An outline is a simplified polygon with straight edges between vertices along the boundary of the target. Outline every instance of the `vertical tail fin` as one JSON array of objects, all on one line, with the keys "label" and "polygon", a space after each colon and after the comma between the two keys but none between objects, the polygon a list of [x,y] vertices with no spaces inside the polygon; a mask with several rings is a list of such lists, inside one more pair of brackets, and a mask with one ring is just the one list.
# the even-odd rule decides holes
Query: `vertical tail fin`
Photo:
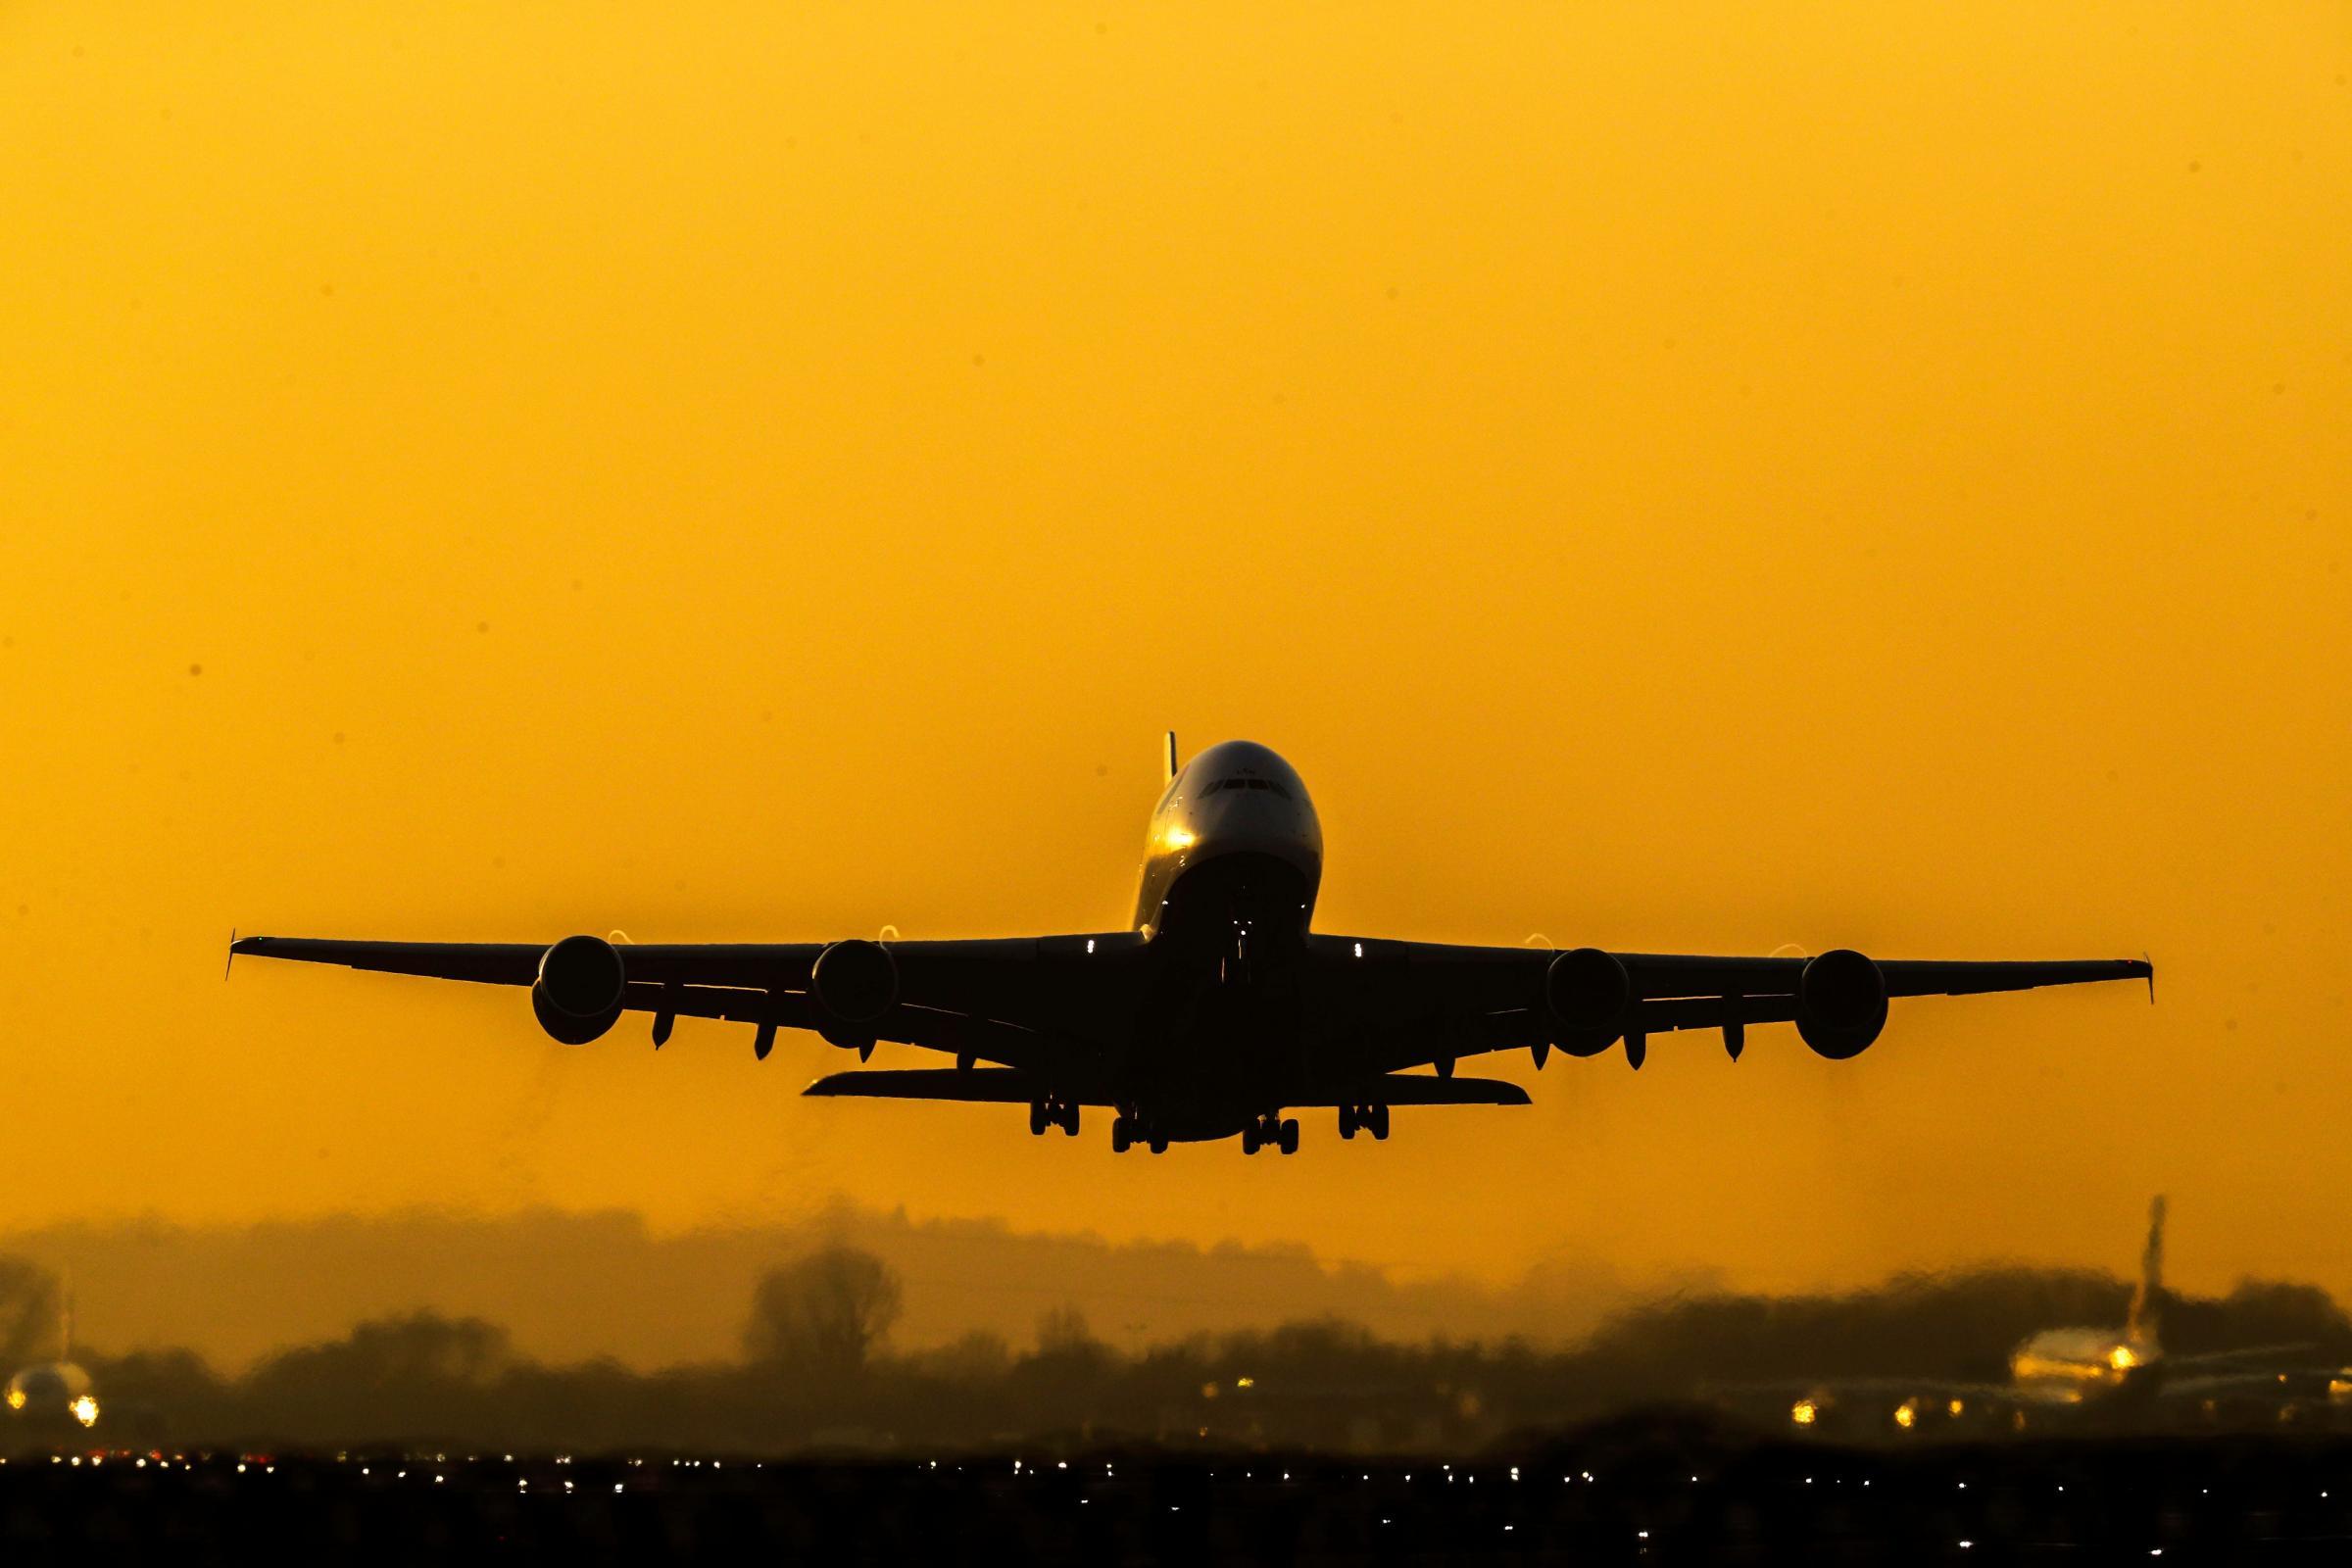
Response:
[{"label": "vertical tail fin", "polygon": [[1178,752],[1176,731],[1172,730],[1165,731],[1163,760],[1164,764],[1163,777],[1163,785],[1174,780],[1178,770]]},{"label": "vertical tail fin", "polygon": [[2127,1323],[2127,1336],[2134,1342],[2152,1343],[2157,1339],[2163,1284],[2164,1230],[2167,1213],[2167,1200],[2159,1194],[2151,1201],[2148,1232],[2142,1254],[2140,1278],[2132,1298]]}]

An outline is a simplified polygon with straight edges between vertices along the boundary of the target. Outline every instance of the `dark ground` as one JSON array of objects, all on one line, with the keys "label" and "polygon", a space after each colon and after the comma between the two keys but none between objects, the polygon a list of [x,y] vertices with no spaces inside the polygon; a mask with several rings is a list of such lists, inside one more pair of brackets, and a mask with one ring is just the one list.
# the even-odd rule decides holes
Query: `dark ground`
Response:
[{"label": "dark ground", "polygon": [[1702,1419],[1670,1416],[1623,1421],[1454,1462],[1135,1451],[775,1462],[677,1456],[543,1457],[382,1452],[318,1455],[16,1455],[0,1468],[0,1561],[172,1559],[191,1563],[268,1560],[267,1552],[344,1562],[410,1562],[424,1558],[738,1560],[749,1554],[814,1563],[1055,1561],[1183,1563],[1489,1560],[1709,1562],[2126,1561],[2352,1561],[2352,1438],[2278,1436],[2077,1439],[1863,1449],[1752,1438]]}]

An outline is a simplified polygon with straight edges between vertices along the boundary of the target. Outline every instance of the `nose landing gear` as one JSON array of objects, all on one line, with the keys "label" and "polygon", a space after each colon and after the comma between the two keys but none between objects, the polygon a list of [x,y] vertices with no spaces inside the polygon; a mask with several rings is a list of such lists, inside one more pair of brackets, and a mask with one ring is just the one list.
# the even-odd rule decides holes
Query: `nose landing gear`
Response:
[{"label": "nose landing gear", "polygon": [[1121,1114],[1114,1118],[1111,1131],[1111,1145],[1113,1153],[1125,1153],[1133,1145],[1144,1144],[1153,1153],[1164,1153],[1168,1146],[1168,1138],[1158,1135],[1137,1116]]},{"label": "nose landing gear", "polygon": [[1244,1127],[1242,1135],[1243,1152],[1247,1154],[1253,1154],[1266,1148],[1277,1148],[1286,1155],[1296,1153],[1298,1147],[1299,1131],[1296,1119],[1285,1119],[1270,1113]]},{"label": "nose landing gear", "polygon": [[1058,1127],[1067,1136],[1077,1136],[1080,1123],[1080,1107],[1074,1102],[1041,1100],[1030,1102],[1029,1121],[1030,1132],[1034,1136],[1042,1136],[1049,1127]]}]

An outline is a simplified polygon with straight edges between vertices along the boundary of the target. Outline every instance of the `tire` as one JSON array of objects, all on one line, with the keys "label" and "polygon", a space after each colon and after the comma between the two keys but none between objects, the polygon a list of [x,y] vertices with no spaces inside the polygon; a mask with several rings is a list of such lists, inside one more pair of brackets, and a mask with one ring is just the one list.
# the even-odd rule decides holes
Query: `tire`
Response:
[{"label": "tire", "polygon": [[1066,1137],[1076,1137],[1080,1130],[1080,1107],[1073,1103],[1064,1107],[1059,1116],[1059,1124]]},{"label": "tire", "polygon": [[1167,1152],[1168,1144],[1167,1139],[1155,1137],[1150,1141],[1151,1152],[1154,1154],[1162,1154]]},{"label": "tire", "polygon": [[1111,1130],[1111,1146],[1113,1153],[1125,1153],[1132,1145],[1132,1125],[1129,1119],[1123,1115],[1114,1118]]},{"label": "tire", "polygon": [[1245,1127],[1241,1135],[1243,1152],[1247,1155],[1253,1155],[1259,1151],[1260,1139],[1256,1128],[1253,1124]]},{"label": "tire", "polygon": [[1029,1120],[1029,1128],[1032,1136],[1042,1136],[1047,1126],[1047,1108],[1043,1101],[1034,1101],[1030,1103]]},{"label": "tire", "polygon": [[1390,1107],[1384,1104],[1374,1107],[1371,1129],[1376,1141],[1387,1141],[1390,1134]]},{"label": "tire", "polygon": [[1298,1149],[1299,1133],[1298,1123],[1294,1119],[1286,1119],[1280,1124],[1279,1147],[1285,1155],[1295,1154]]},{"label": "tire", "polygon": [[1341,1106],[1338,1115],[1338,1130],[1343,1140],[1352,1140],[1358,1129],[1358,1116],[1356,1108],[1352,1106]]}]

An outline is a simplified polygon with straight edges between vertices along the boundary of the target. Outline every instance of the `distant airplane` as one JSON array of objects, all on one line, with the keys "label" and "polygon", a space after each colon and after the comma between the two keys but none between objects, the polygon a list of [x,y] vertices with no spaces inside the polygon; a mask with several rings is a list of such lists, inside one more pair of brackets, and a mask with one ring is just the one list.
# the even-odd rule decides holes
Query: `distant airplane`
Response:
[{"label": "distant airplane", "polygon": [[2104,980],[2153,979],[2147,961],[1878,962],[1842,948],[1811,957],[1718,957],[1437,944],[1318,933],[1309,926],[1323,860],[1321,826],[1298,774],[1269,748],[1239,740],[1212,746],[1179,767],[1174,733],[1165,738],[1165,788],[1151,819],[1133,928],[1103,933],[984,940],[620,946],[588,934],[545,944],[437,944],[254,937],[231,941],[233,953],[530,989],[535,1017],[553,1039],[577,1046],[600,1038],[624,1010],[649,1012],[658,1049],[680,1015],[750,1022],[762,1060],[780,1028],[808,1030],[866,1060],[878,1040],[921,1046],[955,1057],[954,1068],[840,1072],[812,1082],[807,1095],[1027,1104],[1031,1133],[1078,1133],[1081,1106],[1110,1108],[1113,1151],[1239,1137],[1245,1152],[1297,1150],[1300,1131],[1286,1109],[1336,1108],[1340,1136],[1387,1139],[1393,1105],[1527,1104],[1518,1085],[1453,1075],[1459,1057],[1524,1048],[1540,1070],[1552,1049],[1588,1058],[1618,1045],[1639,1069],[1652,1034],[1715,1028],[1735,1060],[1750,1024],[1789,1022],[1817,1054],[1839,1061],[1859,1054],[1882,1033],[1890,998],[2002,992]]},{"label": "distant airplane", "polygon": [[64,1295],[60,1322],[60,1348],[57,1359],[20,1369],[7,1383],[5,1401],[11,1420],[35,1429],[70,1429],[68,1422],[84,1430],[95,1426],[101,1413],[90,1375],[73,1360],[73,1299],[70,1282]]},{"label": "distant airplane", "polygon": [[2008,1384],[1973,1384],[1916,1379],[1864,1379],[1834,1383],[1811,1390],[1789,1409],[1796,1425],[1815,1425],[1838,1405],[1873,1404],[1901,1429],[1964,1414],[1972,1403],[2015,1410],[2132,1406],[2142,1401],[2245,1401],[2290,1405],[2332,1397],[2346,1373],[2335,1367],[2288,1366],[2288,1358],[2309,1355],[2311,1345],[2271,1345],[2186,1356],[2167,1354],[2160,1336],[2166,1198],[2152,1200],[2139,1278],[2122,1327],[2058,1327],[2034,1333],[2012,1352]]}]

